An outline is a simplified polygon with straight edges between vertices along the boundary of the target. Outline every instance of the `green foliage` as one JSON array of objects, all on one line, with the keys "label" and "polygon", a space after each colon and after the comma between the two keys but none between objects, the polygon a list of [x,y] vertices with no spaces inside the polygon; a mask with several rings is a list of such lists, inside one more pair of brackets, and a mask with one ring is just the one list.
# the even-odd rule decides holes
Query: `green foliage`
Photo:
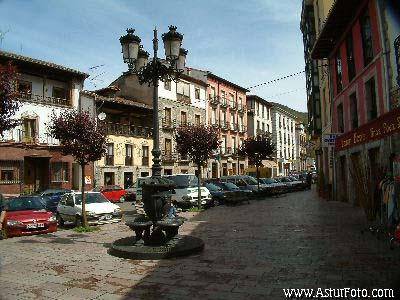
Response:
[{"label": "green foliage", "polygon": [[100,227],[96,226],[89,226],[83,227],[85,226],[81,226],[73,228],[74,231],[78,233],[86,233],[95,232],[100,230]]},{"label": "green foliage", "polygon": [[197,207],[193,207],[189,208],[189,210],[187,211],[192,212],[201,212],[205,210],[202,208],[200,208],[196,206]]},{"label": "green foliage", "polygon": [[275,144],[273,143],[269,134],[262,134],[255,137],[250,137],[244,141],[242,145],[239,150],[239,154],[245,156],[249,159],[249,165],[253,165],[257,167],[262,167],[262,160],[272,159],[275,154],[276,150]]},{"label": "green foliage", "polygon": [[20,104],[16,101],[19,95],[15,90],[15,86],[17,78],[17,73],[16,68],[10,64],[4,65],[0,65],[0,135],[3,135],[4,131],[9,130],[13,128],[19,124],[18,120],[12,119],[18,109]]}]

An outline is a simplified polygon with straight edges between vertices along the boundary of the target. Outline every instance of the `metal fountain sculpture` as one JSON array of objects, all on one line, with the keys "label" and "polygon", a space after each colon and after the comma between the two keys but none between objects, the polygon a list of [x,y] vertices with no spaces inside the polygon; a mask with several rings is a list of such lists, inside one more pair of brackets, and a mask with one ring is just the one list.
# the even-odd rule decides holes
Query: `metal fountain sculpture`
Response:
[{"label": "metal fountain sculpture", "polygon": [[135,232],[135,236],[118,240],[111,245],[110,254],[121,257],[139,259],[157,259],[185,255],[200,251],[204,248],[204,242],[200,239],[190,236],[178,236],[178,229],[183,223],[181,218],[170,218],[166,217],[169,204],[171,200],[171,195],[174,191],[174,184],[169,180],[161,177],[161,152],[159,146],[158,90],[159,81],[178,81],[184,71],[188,51],[181,48],[183,35],[178,32],[176,27],[171,25],[168,32],[162,35],[165,51],[166,60],[158,58],[158,45],[157,28],[154,29],[153,48],[153,58],[149,61],[149,53],[140,45],[141,39],[134,32],[134,28],[127,29],[127,34],[120,38],[124,62],[128,65],[128,71],[123,75],[136,75],[138,80],[141,85],[147,84],[153,87],[153,148],[152,153],[153,157],[152,174],[142,185],[142,198],[146,215],[139,215],[126,221],[127,225]]}]

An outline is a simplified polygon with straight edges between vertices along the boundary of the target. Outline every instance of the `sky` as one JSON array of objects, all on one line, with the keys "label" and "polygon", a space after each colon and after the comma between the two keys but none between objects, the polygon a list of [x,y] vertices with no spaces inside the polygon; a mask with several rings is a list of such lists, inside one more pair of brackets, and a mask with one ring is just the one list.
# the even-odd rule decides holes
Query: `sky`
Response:
[{"label": "sky", "polygon": [[[172,24],[178,27],[178,31],[184,34],[183,47],[189,50],[187,58],[187,66],[211,71],[217,75],[246,88],[304,70],[303,46],[300,28],[301,0],[55,0],[0,0],[0,49],[67,66],[87,73],[91,76],[85,81],[85,89],[92,90],[107,86],[123,72],[127,70],[127,66],[123,64],[119,37],[125,33],[126,28],[135,27],[135,33],[141,37],[145,50],[151,52],[153,32],[155,25],[160,34],[168,31],[168,26]],[[278,102],[300,111],[306,111],[305,73],[286,80],[252,89],[249,94],[256,94],[267,100]],[[160,39],[159,53],[164,51],[160,35]]]}]

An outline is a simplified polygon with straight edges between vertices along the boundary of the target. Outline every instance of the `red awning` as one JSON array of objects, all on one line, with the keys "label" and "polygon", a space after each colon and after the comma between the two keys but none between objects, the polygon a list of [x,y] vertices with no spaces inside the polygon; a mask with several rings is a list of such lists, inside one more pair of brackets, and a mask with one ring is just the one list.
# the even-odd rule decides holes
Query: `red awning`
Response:
[{"label": "red awning", "polygon": [[354,130],[344,134],[337,138],[335,144],[335,150],[340,151],[348,149],[357,145],[363,144],[377,140],[379,140],[391,135],[398,133],[400,133],[400,107],[388,112],[380,116],[374,120]]}]

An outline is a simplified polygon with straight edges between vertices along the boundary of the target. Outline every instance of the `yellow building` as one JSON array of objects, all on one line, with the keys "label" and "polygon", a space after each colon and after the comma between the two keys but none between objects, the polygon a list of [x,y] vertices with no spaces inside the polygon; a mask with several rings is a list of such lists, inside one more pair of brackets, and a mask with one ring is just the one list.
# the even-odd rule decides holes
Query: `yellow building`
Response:
[{"label": "yellow building", "polygon": [[132,185],[138,177],[143,177],[151,175],[151,171],[152,157],[151,153],[153,146],[151,122],[152,122],[152,111],[151,107],[145,104],[115,96],[114,95],[118,89],[110,87],[93,92],[84,91],[82,93],[85,97],[94,98],[96,105],[99,122],[103,122],[107,133],[107,152],[105,157],[95,163],[94,172],[95,186],[116,185],[126,188]]}]

